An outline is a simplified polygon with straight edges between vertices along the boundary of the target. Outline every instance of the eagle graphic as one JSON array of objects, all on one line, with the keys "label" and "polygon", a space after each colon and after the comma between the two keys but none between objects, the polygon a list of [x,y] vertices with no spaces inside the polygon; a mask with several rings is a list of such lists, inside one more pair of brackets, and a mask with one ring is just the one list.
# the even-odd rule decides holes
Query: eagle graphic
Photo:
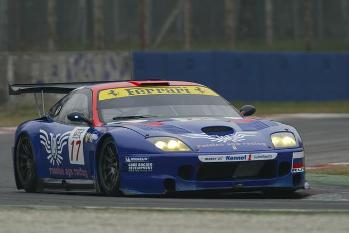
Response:
[{"label": "eagle graphic", "polygon": [[67,146],[68,141],[71,131],[66,132],[66,133],[54,135],[53,133],[49,133],[49,134],[45,131],[41,129],[40,130],[40,142],[44,147],[48,155],[47,158],[52,165],[58,165],[62,164],[63,159],[62,154],[63,149],[66,144]]},{"label": "eagle graphic", "polygon": [[195,139],[207,139],[213,142],[223,143],[232,142],[237,143],[235,142],[240,142],[246,140],[246,137],[250,137],[258,135],[257,134],[257,132],[250,131],[252,132],[238,132],[234,134],[224,135],[225,136],[213,135],[208,135],[204,133],[196,134],[188,134],[182,135],[182,136]]}]

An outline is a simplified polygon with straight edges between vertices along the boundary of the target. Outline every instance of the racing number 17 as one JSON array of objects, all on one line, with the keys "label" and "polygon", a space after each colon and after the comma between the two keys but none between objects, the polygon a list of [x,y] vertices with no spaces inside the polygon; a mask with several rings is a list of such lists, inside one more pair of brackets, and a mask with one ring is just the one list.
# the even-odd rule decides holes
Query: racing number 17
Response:
[{"label": "racing number 17", "polygon": [[75,159],[75,161],[78,161],[79,152],[81,143],[81,140],[73,140],[71,143],[71,161],[74,161],[74,147],[78,146],[77,147]]}]

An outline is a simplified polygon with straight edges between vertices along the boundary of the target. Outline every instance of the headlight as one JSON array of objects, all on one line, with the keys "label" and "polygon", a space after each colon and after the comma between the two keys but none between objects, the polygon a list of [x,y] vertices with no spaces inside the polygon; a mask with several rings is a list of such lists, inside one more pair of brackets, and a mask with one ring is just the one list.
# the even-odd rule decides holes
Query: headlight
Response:
[{"label": "headlight", "polygon": [[271,139],[273,144],[275,148],[290,148],[297,147],[297,144],[295,136],[292,133],[288,132],[282,132],[278,133],[275,133],[271,135]]},{"label": "headlight", "polygon": [[153,137],[147,139],[154,144],[157,148],[162,150],[165,151],[173,151],[171,152],[180,151],[191,151],[191,150],[188,146],[178,139],[169,137]]}]

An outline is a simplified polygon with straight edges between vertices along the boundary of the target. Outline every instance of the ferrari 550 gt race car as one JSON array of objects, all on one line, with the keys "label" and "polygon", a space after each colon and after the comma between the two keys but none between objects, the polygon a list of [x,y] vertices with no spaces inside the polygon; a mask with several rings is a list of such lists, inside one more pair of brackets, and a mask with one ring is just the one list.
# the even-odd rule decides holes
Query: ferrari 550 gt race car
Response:
[{"label": "ferrari 550 gt race car", "polygon": [[61,93],[66,95],[40,118],[22,123],[16,130],[13,152],[14,175],[17,187],[31,193],[51,188],[76,189],[91,189],[106,195],[162,194],[185,191],[224,190],[282,190],[290,192],[303,188],[305,183],[304,156],[303,144],[299,135],[293,127],[273,121],[248,118],[256,109],[248,104],[238,111],[217,93],[205,86],[196,83],[173,81],[151,81],[33,84],[16,84],[8,86],[10,94],[15,95],[26,93]]}]

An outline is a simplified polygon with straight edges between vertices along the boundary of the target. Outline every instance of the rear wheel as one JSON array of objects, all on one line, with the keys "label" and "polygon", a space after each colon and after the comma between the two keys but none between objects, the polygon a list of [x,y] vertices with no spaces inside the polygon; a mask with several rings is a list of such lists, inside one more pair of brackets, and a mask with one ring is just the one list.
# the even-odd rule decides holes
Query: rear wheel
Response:
[{"label": "rear wheel", "polygon": [[119,187],[120,181],[120,171],[117,152],[115,143],[110,137],[103,142],[99,155],[97,170],[98,174],[98,179],[100,191],[104,194],[110,196],[116,196],[120,195]]},{"label": "rear wheel", "polygon": [[39,191],[39,180],[37,176],[34,155],[32,145],[30,140],[27,135],[21,135],[16,146],[15,162],[15,166],[17,177],[21,187],[23,187],[26,192],[35,192]]}]

